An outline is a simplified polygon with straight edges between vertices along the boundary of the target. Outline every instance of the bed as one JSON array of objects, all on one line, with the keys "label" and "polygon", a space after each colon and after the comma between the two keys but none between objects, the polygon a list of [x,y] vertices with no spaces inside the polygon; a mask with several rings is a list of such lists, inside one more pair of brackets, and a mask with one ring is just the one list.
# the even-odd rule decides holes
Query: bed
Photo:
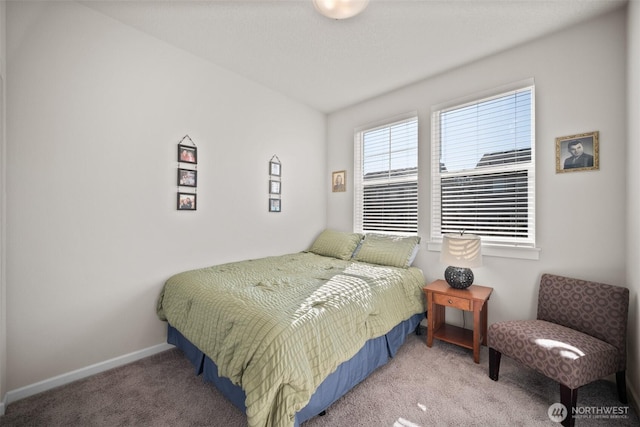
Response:
[{"label": "bed", "polygon": [[372,234],[365,235],[324,230],[307,251],[225,264],[179,273],[167,280],[158,299],[157,312],[159,318],[168,323],[168,342],[180,348],[206,381],[212,382],[235,405],[246,413],[248,426],[286,427],[297,426],[321,412],[390,358],[424,317],[423,274],[418,268],[411,267],[419,242],[418,236],[401,237]]}]

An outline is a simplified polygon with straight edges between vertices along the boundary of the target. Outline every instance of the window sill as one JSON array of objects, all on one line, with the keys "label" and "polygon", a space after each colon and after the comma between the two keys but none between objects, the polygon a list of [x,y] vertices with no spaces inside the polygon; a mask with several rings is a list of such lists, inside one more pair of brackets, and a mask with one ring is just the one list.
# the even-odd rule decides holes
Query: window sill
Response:
[{"label": "window sill", "polygon": [[[505,258],[509,258],[533,260],[539,260],[540,248],[532,247],[514,246],[483,243],[482,246],[482,256],[492,256]],[[427,250],[437,252],[441,252],[441,242],[427,242]]]}]

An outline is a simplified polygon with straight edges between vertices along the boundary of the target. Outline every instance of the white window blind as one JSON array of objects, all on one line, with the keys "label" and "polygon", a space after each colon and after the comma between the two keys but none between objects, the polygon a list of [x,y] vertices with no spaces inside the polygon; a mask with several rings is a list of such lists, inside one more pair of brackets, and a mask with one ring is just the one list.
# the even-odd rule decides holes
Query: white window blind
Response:
[{"label": "white window blind", "polygon": [[535,224],[534,87],[529,80],[529,85],[478,100],[436,109],[432,112],[432,240],[437,241],[446,233],[465,232],[480,235],[485,242],[505,245],[535,247]]},{"label": "white window blind", "polygon": [[379,232],[405,234],[417,234],[418,224],[418,128],[417,116],[414,114],[409,117],[384,125],[357,131],[355,135],[354,196],[354,231],[359,232]]}]

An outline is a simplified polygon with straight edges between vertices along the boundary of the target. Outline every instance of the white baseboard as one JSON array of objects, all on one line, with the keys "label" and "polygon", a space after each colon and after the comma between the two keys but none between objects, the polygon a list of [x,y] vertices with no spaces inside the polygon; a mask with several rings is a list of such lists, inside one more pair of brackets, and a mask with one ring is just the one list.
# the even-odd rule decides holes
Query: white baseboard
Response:
[{"label": "white baseboard", "polygon": [[10,391],[6,393],[2,402],[0,402],[0,415],[4,415],[6,406],[13,402],[81,379],[139,360],[176,347],[172,345],[164,343],[121,356],[64,374]]}]

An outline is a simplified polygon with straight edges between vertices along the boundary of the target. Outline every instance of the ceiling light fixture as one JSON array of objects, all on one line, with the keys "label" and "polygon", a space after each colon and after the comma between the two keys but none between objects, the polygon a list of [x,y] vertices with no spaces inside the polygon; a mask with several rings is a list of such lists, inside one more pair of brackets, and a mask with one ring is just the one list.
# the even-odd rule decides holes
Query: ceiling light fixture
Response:
[{"label": "ceiling light fixture", "polygon": [[316,10],[323,15],[329,18],[336,19],[346,19],[354,16],[362,12],[367,6],[370,0],[313,0],[313,4]]}]

